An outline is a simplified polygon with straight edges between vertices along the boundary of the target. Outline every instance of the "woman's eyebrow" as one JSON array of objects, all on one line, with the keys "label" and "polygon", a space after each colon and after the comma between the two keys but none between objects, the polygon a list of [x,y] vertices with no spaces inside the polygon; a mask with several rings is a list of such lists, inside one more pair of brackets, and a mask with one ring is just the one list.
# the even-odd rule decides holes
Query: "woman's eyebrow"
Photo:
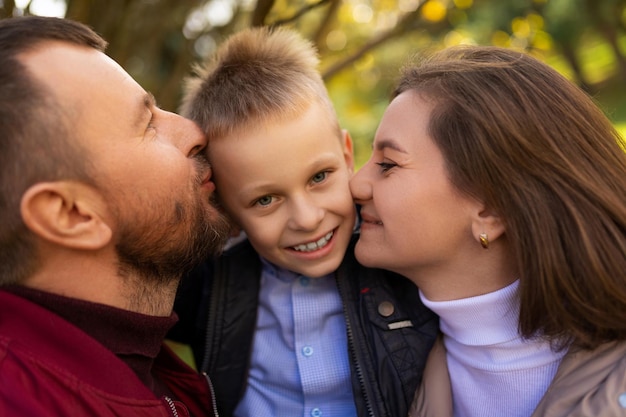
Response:
[{"label": "woman's eyebrow", "polygon": [[384,139],[377,141],[375,145],[376,150],[381,151],[387,148],[403,153],[407,153],[407,151],[403,148],[396,142],[391,139]]}]

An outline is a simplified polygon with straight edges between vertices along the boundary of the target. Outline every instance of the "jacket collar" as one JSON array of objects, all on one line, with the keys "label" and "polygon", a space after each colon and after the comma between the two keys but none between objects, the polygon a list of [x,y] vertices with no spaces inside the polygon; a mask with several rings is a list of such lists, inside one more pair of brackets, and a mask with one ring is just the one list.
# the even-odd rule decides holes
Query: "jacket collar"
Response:
[{"label": "jacket collar", "polygon": [[[618,397],[626,392],[626,383],[624,379],[626,372],[626,342],[607,343],[592,351],[571,349],[564,357],[550,386],[533,413],[531,417],[543,417],[549,415],[553,417],[565,417],[573,415],[619,415],[624,412],[618,401]],[[416,394],[408,416],[414,417],[453,417],[452,396],[444,344],[440,334],[429,355],[424,373],[423,381]],[[613,410],[613,414],[607,414],[607,410]]]},{"label": "jacket collar", "polygon": [[19,350],[39,361],[54,365],[60,373],[76,377],[93,386],[116,395],[126,396],[130,394],[139,399],[155,399],[154,394],[143,384],[129,367],[100,343],[66,320],[44,308],[22,297],[0,290],[0,338],[11,344],[14,350]]}]

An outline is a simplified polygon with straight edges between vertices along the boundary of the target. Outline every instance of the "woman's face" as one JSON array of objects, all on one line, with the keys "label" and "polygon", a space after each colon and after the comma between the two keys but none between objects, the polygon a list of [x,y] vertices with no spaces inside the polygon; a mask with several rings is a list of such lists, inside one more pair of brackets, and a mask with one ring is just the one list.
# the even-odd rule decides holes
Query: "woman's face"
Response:
[{"label": "woman's face", "polygon": [[462,274],[472,267],[472,259],[480,249],[472,229],[482,209],[481,204],[460,194],[449,181],[442,154],[427,132],[432,106],[415,92],[407,91],[395,98],[386,110],[376,134],[371,158],[352,179],[350,185],[354,199],[362,206],[361,236],[356,247],[356,255],[359,261],[367,266],[389,269],[406,276],[422,287],[422,276],[428,276],[430,282],[442,277],[441,283],[451,274]]}]

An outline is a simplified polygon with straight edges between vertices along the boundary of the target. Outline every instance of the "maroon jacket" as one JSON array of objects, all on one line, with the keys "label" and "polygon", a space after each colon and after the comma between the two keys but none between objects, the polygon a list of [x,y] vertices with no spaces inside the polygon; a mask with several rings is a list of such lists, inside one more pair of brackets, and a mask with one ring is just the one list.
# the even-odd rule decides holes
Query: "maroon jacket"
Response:
[{"label": "maroon jacket", "polygon": [[168,397],[157,398],[140,380],[131,368],[93,338],[57,315],[23,298],[0,290],[0,416],[7,417],[35,416],[40,417],[129,416],[144,417],[179,417],[188,416],[199,417],[218,416],[213,410],[210,382],[185,364],[164,344],[154,363],[153,372],[159,380],[163,381],[179,401],[175,401]]}]

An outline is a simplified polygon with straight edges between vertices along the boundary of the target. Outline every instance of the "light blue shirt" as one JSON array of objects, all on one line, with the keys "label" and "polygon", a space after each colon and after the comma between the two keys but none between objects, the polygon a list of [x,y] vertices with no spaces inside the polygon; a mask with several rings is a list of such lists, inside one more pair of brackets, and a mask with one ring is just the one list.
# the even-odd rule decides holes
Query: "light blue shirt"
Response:
[{"label": "light blue shirt", "polygon": [[353,397],[343,307],[333,273],[321,278],[310,278],[277,267],[263,260],[257,323],[254,336],[247,390],[233,414],[237,417],[264,416],[281,417],[352,417],[357,415]]}]

